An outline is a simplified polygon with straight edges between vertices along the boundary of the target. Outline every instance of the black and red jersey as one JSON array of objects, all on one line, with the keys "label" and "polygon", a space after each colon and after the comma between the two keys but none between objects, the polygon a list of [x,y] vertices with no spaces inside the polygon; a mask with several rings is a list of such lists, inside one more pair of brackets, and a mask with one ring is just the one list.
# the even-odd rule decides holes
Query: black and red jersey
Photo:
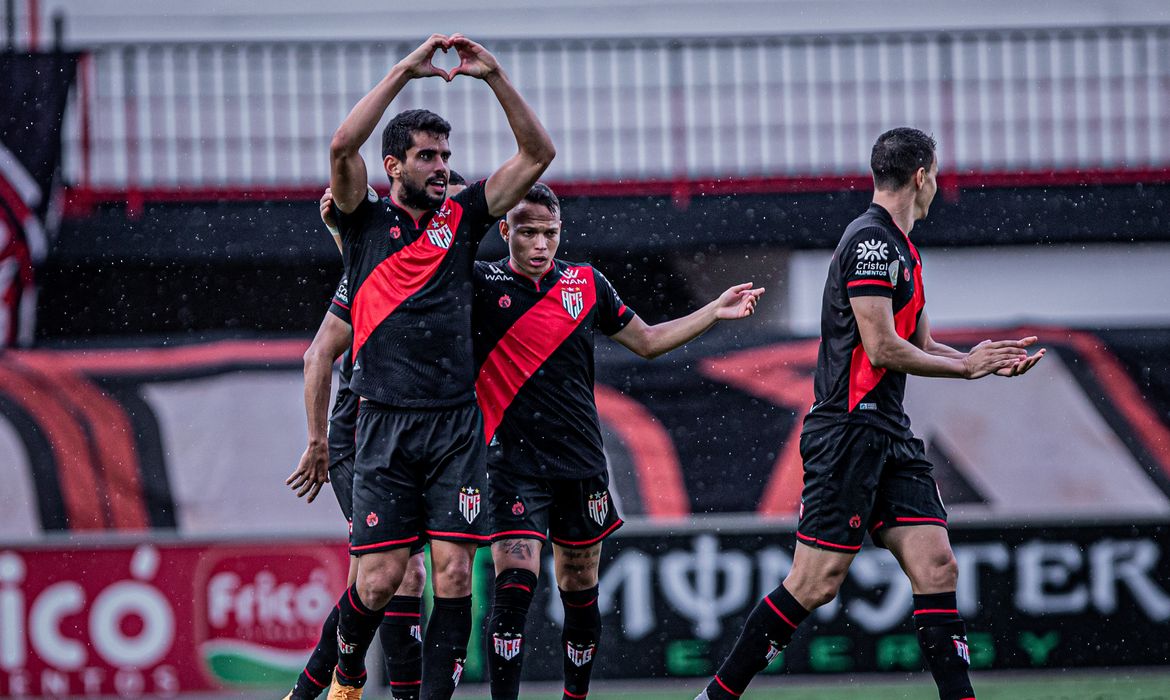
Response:
[{"label": "black and red jersey", "polygon": [[815,379],[815,403],[805,419],[803,431],[809,432],[844,423],[868,424],[904,438],[911,438],[910,423],[903,407],[906,378],[905,373],[872,367],[865,352],[849,299],[860,296],[891,297],[896,331],[901,338],[909,340],[915,333],[925,301],[919,253],[909,239],[897,226],[888,212],[878,204],[871,204],[867,211],[848,226],[833,256],[824,290],[821,319],[821,337]]},{"label": "black and red jersey", "polygon": [[472,273],[475,249],[497,219],[489,214],[483,180],[459,193],[417,221],[390,199],[367,198],[349,215],[338,212],[338,227],[342,237],[354,335],[352,350],[354,362],[351,387],[357,395],[388,405],[405,408],[446,408],[474,401],[475,368],[471,343]]},{"label": "black and red jersey", "polygon": [[606,465],[594,393],[594,330],[611,336],[624,328],[636,315],[622,301],[607,279],[590,265],[554,260],[551,268],[538,282],[515,271],[507,259],[494,263],[476,262],[474,317],[477,397],[484,417],[490,467],[547,478],[586,478],[604,472]]},{"label": "black and red jersey", "polygon": [[[342,356],[339,374],[339,384],[329,419],[328,444],[331,465],[352,456],[355,452],[356,421],[359,408],[359,397],[351,391],[352,363],[351,351],[347,349]],[[343,276],[327,310],[350,326],[351,320],[347,279]]]}]

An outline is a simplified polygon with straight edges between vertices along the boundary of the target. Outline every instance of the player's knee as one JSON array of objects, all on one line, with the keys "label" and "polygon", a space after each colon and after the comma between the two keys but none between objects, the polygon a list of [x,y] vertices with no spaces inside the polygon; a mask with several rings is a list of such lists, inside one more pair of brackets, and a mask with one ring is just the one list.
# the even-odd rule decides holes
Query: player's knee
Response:
[{"label": "player's knee", "polygon": [[471,558],[451,557],[441,562],[433,562],[433,582],[436,594],[442,597],[459,597],[471,594]]},{"label": "player's knee", "polygon": [[945,555],[941,555],[933,562],[928,573],[929,580],[928,584],[930,589],[935,592],[955,591],[957,585],[958,575],[958,564],[953,554],[948,550]]},{"label": "player's knee", "polygon": [[381,566],[377,567],[364,567],[359,570],[357,580],[357,592],[363,603],[370,609],[379,609],[385,606],[397,589],[400,577],[393,567]]},{"label": "player's knee", "polygon": [[399,595],[416,597],[421,596],[425,587],[426,573],[422,555],[411,556],[396,594]]},{"label": "player's knee", "polygon": [[582,565],[570,565],[561,567],[558,573],[558,585],[562,590],[573,591],[586,590],[598,585],[598,572],[596,566]]},{"label": "player's knee", "polygon": [[842,584],[848,569],[847,565],[839,567],[834,566],[814,572],[798,572],[793,570],[782,584],[795,599],[806,609],[811,610],[827,604],[836,597]]}]

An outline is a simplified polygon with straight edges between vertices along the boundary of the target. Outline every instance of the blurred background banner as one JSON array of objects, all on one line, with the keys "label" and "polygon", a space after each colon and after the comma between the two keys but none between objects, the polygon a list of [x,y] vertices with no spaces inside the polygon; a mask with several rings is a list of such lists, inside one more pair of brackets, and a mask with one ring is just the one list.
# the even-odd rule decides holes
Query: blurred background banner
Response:
[{"label": "blurred background banner", "polygon": [[[768,289],[753,320],[717,327],[689,346],[649,364],[600,339],[596,391],[614,491],[628,524],[606,548],[601,589],[607,629],[599,677],[706,676],[755,600],[787,572],[802,479],[796,441],[811,395],[825,269],[844,227],[870,202],[869,147],[884,129],[910,124],[938,139],[940,192],[927,219],[915,226],[934,335],[961,348],[989,338],[1036,333],[1050,353],[1026,379],[967,382],[909,379],[906,407],[931,459],[951,520],[975,665],[986,669],[1168,664],[1170,470],[1170,11],[1163,0],[869,2],[865,0],[520,0],[506,5],[448,0],[442,13],[371,0],[322,5],[301,0],[154,0],[4,0],[0,5],[0,346],[0,390],[0,696],[123,697],[287,685],[312,646],[326,596],[343,586],[345,526],[329,492],[307,506],[282,486],[306,445],[301,357],[341,275],[341,260],[317,217],[331,135],[355,101],[429,33],[462,31],[493,50],[553,136],[559,154],[546,177],[563,201],[562,258],[594,263],[647,323],[684,315],[742,280]],[[919,669],[905,587],[887,553],[865,547],[840,599],[813,617],[818,634],[798,637],[776,669],[817,673]],[[503,114],[485,86],[465,79],[411,83],[394,108],[433,108],[452,122],[452,165],[471,181],[484,177],[515,148]],[[527,675],[552,679],[558,630],[545,584]],[[479,615],[487,605],[491,566],[481,552],[476,579]],[[479,257],[505,257],[499,235],[489,234]],[[370,183],[385,195],[386,176],[371,167]],[[484,677],[476,646],[467,678]],[[382,161],[374,140],[362,152],[368,164]]]}]

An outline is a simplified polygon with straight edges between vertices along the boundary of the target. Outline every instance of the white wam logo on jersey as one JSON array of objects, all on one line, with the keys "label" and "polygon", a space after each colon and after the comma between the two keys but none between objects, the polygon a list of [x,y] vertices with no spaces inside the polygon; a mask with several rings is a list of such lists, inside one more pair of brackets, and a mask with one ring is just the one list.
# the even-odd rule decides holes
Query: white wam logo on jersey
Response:
[{"label": "white wam logo on jersey", "polygon": [[562,305],[571,317],[576,320],[583,309],[583,294],[581,290],[575,289],[565,289],[561,291]]},{"label": "white wam logo on jersey", "polygon": [[443,249],[449,249],[453,238],[453,233],[447,224],[444,223],[433,227],[427,230],[427,234],[430,241],[436,246]]},{"label": "white wam logo on jersey", "polygon": [[871,240],[859,243],[856,253],[859,259],[872,261],[881,260],[883,261],[888,260],[888,247],[887,243],[872,238]]}]

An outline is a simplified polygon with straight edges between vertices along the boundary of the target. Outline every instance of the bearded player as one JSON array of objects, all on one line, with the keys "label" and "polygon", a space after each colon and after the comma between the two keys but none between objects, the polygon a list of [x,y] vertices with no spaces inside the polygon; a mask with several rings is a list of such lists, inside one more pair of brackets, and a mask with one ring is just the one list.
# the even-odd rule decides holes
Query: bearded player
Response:
[{"label": "bearded player", "polygon": [[[354,363],[351,389],[362,398],[357,427],[351,553],[359,557],[356,583],[339,600],[338,659],[329,699],[360,699],[365,679],[364,657],[388,602],[403,578],[411,547],[424,538],[430,542],[435,600],[424,639],[422,698],[449,698],[461,676],[471,624],[471,564],[476,547],[487,540],[486,518],[481,517],[481,495],[486,489],[482,417],[474,399],[475,368],[471,348],[471,283],[475,249],[489,228],[526,193],[556,154],[550,138],[491,53],[466,37],[434,35],[401,61],[356,105],[334,135],[331,145],[331,190],[350,288]],[[484,180],[447,199],[450,124],[432,112],[414,109],[393,117],[383,133],[383,168],[393,184],[385,202],[367,196],[367,170],[359,151],[393,100],[410,80],[436,76],[449,81],[460,74],[483,80],[494,93],[513,131],[518,152]],[[461,62],[450,74],[432,65],[435,51],[456,50]]]}]

